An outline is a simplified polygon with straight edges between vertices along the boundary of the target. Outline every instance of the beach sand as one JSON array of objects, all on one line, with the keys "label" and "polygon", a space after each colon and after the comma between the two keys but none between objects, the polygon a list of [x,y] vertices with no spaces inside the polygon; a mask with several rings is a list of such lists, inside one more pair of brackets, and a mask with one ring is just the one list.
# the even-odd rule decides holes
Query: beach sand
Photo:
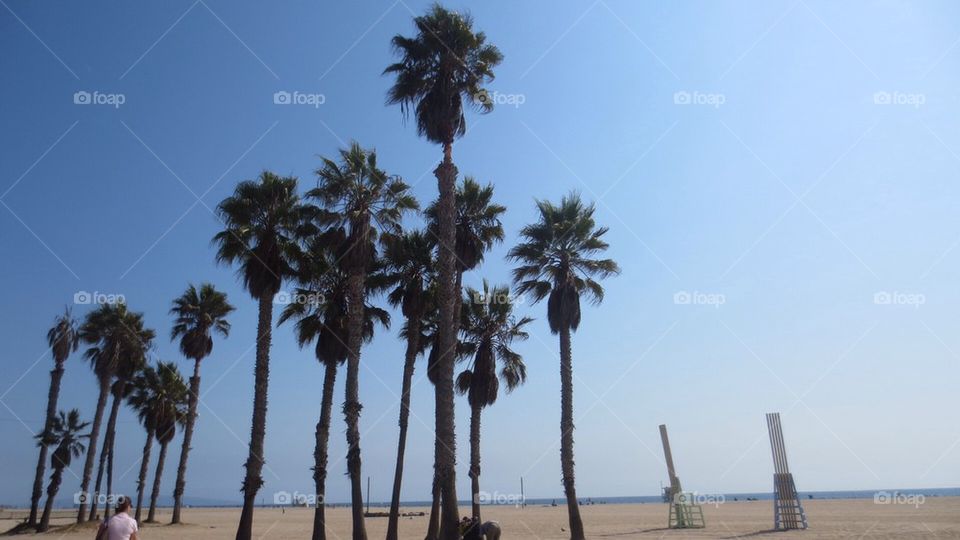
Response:
[{"label": "beach sand", "polygon": [[[773,510],[771,501],[729,502],[715,506],[703,506],[707,528],[696,530],[670,530],[665,528],[668,508],[663,504],[610,504],[583,506],[581,510],[588,538],[630,539],[635,538],[736,538],[741,537],[826,539],[831,538],[872,538],[885,539],[960,538],[960,497],[927,498],[919,507],[902,504],[882,505],[870,500],[809,500],[803,502],[811,527],[805,531],[771,533]],[[568,538],[566,507],[529,506],[523,509],[505,506],[484,506],[482,512],[485,520],[500,521],[506,539],[530,539],[559,540]],[[184,517],[188,525],[145,525],[141,535],[143,540],[218,539],[228,540],[234,538],[239,509],[185,509]],[[254,538],[303,540],[309,538],[312,524],[312,509],[300,508],[286,509],[262,508],[255,511]],[[328,508],[329,539],[350,539],[349,508]],[[423,540],[427,521],[426,516],[401,519],[399,536],[404,540]],[[43,537],[62,539],[85,539],[93,537],[91,525],[74,531],[54,530]],[[365,520],[370,539],[384,538],[388,519],[378,517]],[[158,512],[161,522],[169,521],[169,509]],[[4,520],[3,529],[9,529],[14,523]],[[426,510],[422,508],[404,508],[403,512]]]}]

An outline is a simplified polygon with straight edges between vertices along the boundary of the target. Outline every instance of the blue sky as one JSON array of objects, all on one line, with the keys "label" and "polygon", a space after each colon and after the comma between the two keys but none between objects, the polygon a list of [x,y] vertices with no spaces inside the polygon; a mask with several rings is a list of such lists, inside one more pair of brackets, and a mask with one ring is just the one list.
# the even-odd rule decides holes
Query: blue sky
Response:
[{"label": "blue sky", "polygon": [[[478,26],[506,56],[490,88],[502,102],[490,116],[469,116],[469,131],[453,151],[460,172],[495,184],[508,237],[465,282],[508,281],[510,265],[503,258],[521,226],[534,219],[534,198],[556,199],[574,188],[593,201],[623,275],[608,281],[604,305],[587,309],[574,341],[577,479],[582,497],[654,494],[665,477],[656,425],[668,423],[679,474],[687,488],[707,492],[765,491],[773,473],[763,413],[781,410],[791,465],[801,491],[960,486],[960,421],[954,413],[960,344],[958,303],[960,168],[958,5],[950,2],[859,1],[695,2],[647,3],[599,0],[592,2],[489,2],[469,5]],[[231,338],[218,341],[203,367],[203,398],[187,488],[194,497],[238,500],[249,430],[256,307],[228,268],[215,265],[210,240],[220,225],[211,210],[240,181],[267,169],[298,176],[306,189],[320,160],[353,139],[377,149],[383,168],[406,179],[424,204],[436,196],[433,169],[441,154],[384,102],[390,36],[412,32],[411,17],[428,6],[416,1],[242,3],[211,0],[92,5],[4,0],[0,12],[0,119],[0,249],[4,254],[0,430],[5,468],[0,503],[26,502],[36,457],[30,433],[40,430],[51,362],[43,337],[53,317],[81,291],[120,294],[158,330],[157,354],[191,369],[168,339],[170,302],[190,282],[213,281],[237,305]],[[560,497],[558,346],[545,323],[545,306],[522,305],[519,312],[536,317],[529,341],[517,346],[529,367],[529,383],[484,412],[483,490],[514,494],[523,475],[528,496]],[[273,341],[264,493],[311,490],[313,431],[319,408],[322,369],[282,326]],[[364,476],[373,476],[373,500],[388,500],[395,452],[402,355],[398,317],[364,352],[361,376]],[[421,369],[416,376],[403,499],[428,498],[432,460],[432,390]],[[96,395],[92,372],[78,353],[68,363],[60,405],[92,416]],[[144,433],[129,410],[122,412],[118,448],[119,490],[132,492]],[[348,500],[342,418],[335,414],[328,500]],[[459,400],[459,491],[467,493],[467,410]],[[280,91],[323,96],[321,105],[274,104]],[[177,450],[169,460],[162,493],[172,492]],[[106,103],[74,104],[77,91]],[[78,478],[67,474],[63,494],[77,490]]]}]

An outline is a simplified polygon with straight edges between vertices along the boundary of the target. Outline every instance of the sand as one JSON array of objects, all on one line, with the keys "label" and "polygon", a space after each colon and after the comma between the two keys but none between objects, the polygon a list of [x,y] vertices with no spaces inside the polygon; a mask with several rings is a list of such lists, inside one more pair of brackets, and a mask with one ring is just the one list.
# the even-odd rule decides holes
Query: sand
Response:
[{"label": "sand", "polygon": [[[772,505],[770,501],[732,502],[704,507],[707,529],[681,531],[665,529],[667,506],[662,504],[597,505],[581,507],[588,538],[630,539],[635,538],[736,538],[740,537],[825,539],[830,538],[876,538],[883,539],[960,538],[960,497],[927,498],[919,507],[903,504],[874,504],[873,500],[815,500],[803,502],[811,525],[807,531],[772,533]],[[500,521],[506,539],[567,539],[565,506],[516,508],[503,506],[484,506],[483,518]],[[215,539],[229,540],[234,538],[239,509],[186,509],[183,517],[190,523],[183,525],[145,525],[141,536],[144,540]],[[255,511],[254,538],[308,540],[312,524],[312,510],[300,508],[285,510],[266,508]],[[347,508],[328,509],[328,539],[350,539],[350,514]],[[401,519],[400,536],[403,540],[422,540],[426,529],[426,516]],[[90,527],[74,531],[54,530],[43,537],[57,539],[88,539],[93,537]],[[367,518],[368,538],[376,539],[385,537],[387,518]],[[169,510],[164,509],[158,518],[169,521]],[[0,525],[6,530],[14,524],[4,520]],[[404,511],[426,510],[405,507]]]}]

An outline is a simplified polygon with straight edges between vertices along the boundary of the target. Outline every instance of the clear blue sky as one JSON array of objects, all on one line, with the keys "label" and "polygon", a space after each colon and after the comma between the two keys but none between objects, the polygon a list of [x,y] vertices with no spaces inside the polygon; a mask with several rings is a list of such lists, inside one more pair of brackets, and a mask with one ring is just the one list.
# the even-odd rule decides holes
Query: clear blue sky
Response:
[{"label": "clear blue sky", "polygon": [[[471,5],[476,24],[505,55],[491,88],[505,103],[487,117],[472,116],[454,155],[461,172],[495,184],[497,200],[507,205],[506,240],[465,283],[506,282],[510,266],[502,259],[522,225],[534,219],[533,198],[555,199],[574,188],[593,201],[623,275],[608,281],[605,304],[588,308],[574,340],[577,479],[583,497],[654,494],[665,475],[656,427],[667,423],[684,487],[705,492],[768,491],[772,471],[763,413],[781,410],[790,459],[800,490],[960,486],[960,421],[957,414],[960,197],[959,5],[951,2],[862,1],[638,2],[601,0],[595,2],[488,2]],[[216,0],[87,4],[2,0],[0,10],[0,120],[0,249],[4,255],[0,439],[4,440],[1,503],[26,502],[37,454],[30,435],[40,429],[51,363],[43,337],[52,319],[80,291],[122,294],[158,333],[158,355],[190,369],[168,338],[170,301],[190,282],[214,281],[237,305],[231,338],[218,341],[203,367],[203,399],[187,489],[193,497],[238,500],[250,424],[255,304],[237,283],[232,269],[215,265],[209,243],[219,224],[210,210],[241,181],[267,168],[313,185],[313,169],[351,138],[378,149],[383,167],[406,178],[423,203],[435,198],[438,148],[418,138],[397,107],[384,107],[391,35],[412,32],[411,17],[427,7],[422,1],[241,3]],[[544,305],[519,308],[535,318],[530,341],[517,346],[529,367],[529,383],[484,413],[483,490],[514,493],[523,474],[528,496],[560,496],[558,345],[546,326]],[[309,351],[298,351],[289,328],[280,327],[273,341],[264,495],[280,490],[308,492],[322,371]],[[373,477],[373,500],[388,499],[394,459],[402,353],[396,325],[364,350],[361,376],[364,473]],[[432,458],[432,391],[419,366],[403,498],[428,498]],[[69,360],[60,404],[93,416],[95,379],[79,353]],[[118,489],[132,493],[144,432],[125,409],[118,444]],[[342,418],[337,413],[331,440],[330,501],[348,500]],[[459,489],[467,494],[467,413],[458,403]],[[325,96],[320,106],[274,104],[278,90]],[[78,91],[123,95],[122,106],[73,103]],[[172,493],[177,451],[172,451],[162,493]],[[80,482],[68,474],[62,493],[73,493]]]}]

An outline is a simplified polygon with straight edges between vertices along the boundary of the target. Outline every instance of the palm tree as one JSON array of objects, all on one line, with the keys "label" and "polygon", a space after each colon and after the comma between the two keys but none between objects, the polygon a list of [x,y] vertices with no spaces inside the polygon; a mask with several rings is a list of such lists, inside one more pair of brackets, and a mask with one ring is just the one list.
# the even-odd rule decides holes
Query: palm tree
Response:
[{"label": "palm tree", "polygon": [[408,186],[398,177],[389,175],[378,167],[376,151],[363,149],[356,141],[349,148],[340,150],[340,162],[324,158],[322,167],[317,170],[318,186],[307,194],[317,200],[325,211],[324,222],[331,226],[330,235],[337,238],[332,244],[339,247],[338,260],[348,276],[347,299],[347,352],[346,395],[343,410],[347,426],[346,436],[348,445],[347,466],[351,484],[351,496],[354,540],[366,540],[366,533],[364,524],[359,421],[362,406],[359,400],[359,367],[366,292],[366,276],[376,260],[376,240],[379,230],[390,233],[398,233],[403,212],[417,208],[417,202],[408,192]]},{"label": "palm tree", "polygon": [[113,379],[124,352],[124,344],[129,338],[124,327],[119,321],[128,315],[125,303],[115,304],[102,304],[96,309],[87,314],[79,330],[80,340],[91,346],[83,354],[89,361],[98,381],[99,393],[90,435],[90,442],[87,448],[80,489],[81,497],[77,518],[78,524],[87,520],[87,503],[92,498],[89,489],[103,415],[112,386]]},{"label": "palm tree", "polygon": [[[112,325],[111,338],[118,342],[118,354],[114,370],[115,380],[111,387],[113,399],[104,440],[104,445],[101,452],[94,492],[96,496],[92,502],[89,517],[90,521],[96,519],[102,478],[105,470],[107,477],[107,490],[108,500],[112,499],[113,461],[113,454],[116,437],[116,428],[120,405],[129,392],[128,385],[135,375],[145,365],[147,353],[156,334],[153,330],[144,328],[143,314],[129,311],[124,303],[119,303],[108,323]],[[111,509],[109,504],[105,504],[104,513],[107,518]]]},{"label": "palm tree", "polygon": [[259,305],[256,350],[254,400],[249,454],[245,465],[246,473],[243,485],[244,503],[236,536],[237,540],[251,540],[253,513],[256,495],[263,483],[262,476],[269,370],[269,354],[273,313],[272,306],[273,297],[280,289],[283,279],[292,273],[290,261],[295,258],[298,249],[297,238],[305,235],[309,222],[310,208],[303,205],[297,192],[297,179],[293,177],[280,177],[270,172],[263,172],[256,181],[243,181],[236,186],[233,195],[223,200],[218,207],[218,214],[226,227],[212,239],[218,247],[217,260],[222,263],[237,264],[243,285]]},{"label": "palm tree", "polygon": [[400,104],[404,116],[414,109],[419,135],[443,147],[443,160],[435,171],[439,190],[439,242],[441,246],[438,268],[439,274],[440,348],[439,383],[435,385],[436,401],[436,472],[443,496],[444,512],[441,536],[446,540],[454,540],[458,535],[458,516],[455,475],[455,432],[452,348],[456,339],[455,304],[460,294],[454,284],[455,203],[454,188],[457,171],[452,158],[452,147],[455,139],[465,134],[464,98],[482,113],[493,109],[492,100],[483,99],[483,85],[494,78],[493,68],[503,60],[497,47],[486,43],[485,33],[474,31],[472,18],[446,9],[435,3],[427,13],[414,19],[417,35],[411,38],[397,34],[391,41],[401,60],[385,68],[384,74],[395,74],[395,81],[388,93],[388,104]]},{"label": "palm tree", "polygon": [[412,231],[399,236],[383,235],[383,249],[384,278],[390,289],[387,299],[392,306],[400,308],[406,320],[401,334],[407,340],[403,372],[400,410],[398,448],[386,540],[398,540],[399,506],[408,423],[411,390],[416,358],[423,350],[421,344],[422,322],[430,309],[429,291],[433,272],[433,255],[432,244],[422,231]]},{"label": "palm tree", "polygon": [[[455,254],[455,288],[457,292],[454,308],[456,324],[460,323],[462,277],[464,273],[479,266],[483,260],[485,252],[503,240],[504,234],[500,218],[507,208],[493,202],[493,185],[481,186],[473,177],[467,176],[456,189],[455,222],[456,227]],[[435,202],[426,209],[425,214],[428,220],[428,231],[431,241],[436,242],[439,237],[439,205]],[[434,488],[432,509],[428,529],[427,540],[434,540],[437,536],[439,527],[437,509],[439,509],[438,490]],[[436,364],[439,359],[438,350],[433,348],[428,361],[428,375],[436,385],[438,375]],[[460,332],[455,326],[455,336]]]},{"label": "palm tree", "polygon": [[159,375],[153,367],[145,366],[132,382],[132,391],[127,399],[128,403],[137,413],[138,417],[146,432],[146,440],[144,445],[137,484],[137,498],[135,514],[135,520],[139,523],[141,519],[143,498],[154,439],[156,435],[156,396],[161,385]]},{"label": "palm tree", "polygon": [[159,362],[157,368],[159,386],[151,390],[153,396],[151,408],[155,424],[155,437],[160,446],[160,451],[156,467],[148,514],[146,522],[151,523],[156,522],[155,517],[166,454],[168,446],[175,435],[177,425],[183,426],[186,422],[188,397],[188,389],[175,363],[171,362]]},{"label": "palm tree", "polygon": [[[285,307],[279,319],[279,325],[291,319],[295,320],[295,333],[298,345],[302,348],[313,342],[315,357],[325,368],[320,415],[316,426],[313,475],[317,499],[314,515],[312,540],[325,540],[325,481],[327,476],[328,446],[333,400],[337,369],[348,357],[348,316],[347,295],[348,277],[339,267],[324,235],[316,235],[310,242],[306,255],[299,266],[298,279],[300,286],[294,291],[294,301]],[[364,341],[372,340],[375,322],[389,327],[389,314],[381,309],[368,305],[364,308]]]},{"label": "palm tree", "polygon": [[[72,315],[69,308],[65,308],[64,313],[54,319],[54,323],[47,334],[47,341],[54,360],[54,369],[50,371],[51,379],[43,433],[47,432],[52,428],[57,416],[57,406],[65,362],[71,354],[79,348],[79,334],[76,320]],[[43,478],[48,452],[48,448],[41,437],[39,445],[40,449],[38,462],[32,491],[30,512],[27,524],[32,527],[37,526],[38,509],[40,500],[42,496]]]},{"label": "palm tree", "polygon": [[467,395],[471,410],[470,437],[470,470],[473,517],[480,521],[479,487],[481,415],[483,408],[496,403],[499,386],[497,368],[498,360],[500,365],[499,378],[503,380],[509,393],[526,381],[526,367],[521,356],[510,348],[514,340],[526,340],[528,336],[523,327],[533,320],[527,316],[518,320],[512,315],[513,305],[508,285],[490,287],[484,279],[482,292],[468,288],[464,299],[466,303],[461,318],[461,330],[464,352],[474,357],[470,367],[457,376],[456,385],[458,393]]},{"label": "palm tree", "polygon": [[41,520],[37,528],[38,532],[46,532],[49,528],[49,523],[54,501],[62,482],[63,471],[70,466],[72,459],[81,455],[84,450],[83,438],[90,438],[89,434],[81,435],[80,431],[84,430],[90,423],[80,421],[80,415],[78,409],[72,409],[69,413],[59,412],[59,416],[55,417],[50,429],[38,436],[41,445],[56,446],[51,458],[51,466],[53,470],[47,490],[47,498]]},{"label": "palm tree", "polygon": [[604,290],[597,280],[618,274],[620,269],[614,260],[592,258],[607,249],[608,245],[602,238],[608,230],[605,226],[597,228],[593,217],[594,205],[584,205],[576,192],[562,198],[559,206],[543,200],[536,203],[541,217],[539,222],[525,226],[521,231],[522,242],[510,250],[508,257],[521,265],[512,271],[517,294],[532,296],[534,303],[548,298],[548,321],[552,333],[559,334],[560,346],[561,404],[561,466],[572,540],[584,540],[584,533],[579,511],[574,479],[573,428],[573,386],[571,332],[577,329],[581,319],[580,300],[581,294],[597,305],[603,300]]},{"label": "palm tree", "polygon": [[212,284],[204,283],[198,288],[191,284],[183,294],[175,300],[170,313],[176,317],[170,339],[180,338],[180,351],[188,358],[194,360],[194,370],[190,382],[189,404],[174,492],[174,503],[172,523],[180,523],[183,493],[185,488],[187,461],[197,414],[200,386],[200,365],[202,360],[211,354],[213,346],[212,334],[217,333],[224,337],[228,337],[231,326],[225,317],[236,308],[228,303],[226,294],[216,290]]}]

